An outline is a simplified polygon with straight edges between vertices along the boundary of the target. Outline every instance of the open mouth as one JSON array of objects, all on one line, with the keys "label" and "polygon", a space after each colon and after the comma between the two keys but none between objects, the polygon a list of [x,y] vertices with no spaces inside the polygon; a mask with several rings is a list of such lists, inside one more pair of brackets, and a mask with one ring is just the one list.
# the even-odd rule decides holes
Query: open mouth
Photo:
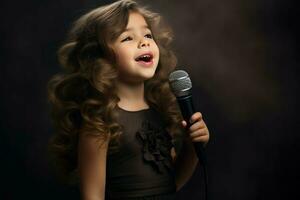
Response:
[{"label": "open mouth", "polygon": [[135,61],[140,62],[144,62],[148,63],[152,62],[153,58],[153,55],[150,53],[146,53],[148,54],[143,54],[139,56],[136,58],[135,57]]}]

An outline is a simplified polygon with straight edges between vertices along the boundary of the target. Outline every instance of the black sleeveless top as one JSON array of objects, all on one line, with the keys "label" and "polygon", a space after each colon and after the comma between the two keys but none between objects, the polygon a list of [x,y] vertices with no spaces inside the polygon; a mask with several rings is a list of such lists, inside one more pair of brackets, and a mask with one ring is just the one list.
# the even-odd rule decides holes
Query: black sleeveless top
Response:
[{"label": "black sleeveless top", "polygon": [[[107,155],[106,182],[106,199],[175,199],[175,194],[176,190],[175,181],[174,168],[171,156],[170,151],[173,146],[171,137],[164,127],[163,121],[159,113],[150,107],[150,108],[138,111],[127,111],[117,106],[116,109],[118,122],[122,127],[122,134],[120,137],[120,144],[117,152],[112,153]],[[144,198],[148,196],[155,196],[155,198]]]}]

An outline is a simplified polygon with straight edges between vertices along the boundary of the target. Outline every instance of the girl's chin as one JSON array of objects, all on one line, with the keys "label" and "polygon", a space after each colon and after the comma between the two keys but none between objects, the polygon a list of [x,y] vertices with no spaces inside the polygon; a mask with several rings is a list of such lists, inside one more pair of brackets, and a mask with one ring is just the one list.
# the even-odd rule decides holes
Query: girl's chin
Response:
[{"label": "girl's chin", "polygon": [[144,73],[142,74],[138,74],[137,76],[137,74],[131,77],[127,75],[125,77],[124,75],[120,77],[122,82],[126,82],[132,84],[136,84],[143,83],[143,82],[148,80],[154,77],[154,73],[150,73],[146,74]]},{"label": "girl's chin", "polygon": [[151,73],[146,73],[148,74],[145,73],[140,75],[140,77],[138,79],[142,81],[146,81],[154,77],[155,72]]}]

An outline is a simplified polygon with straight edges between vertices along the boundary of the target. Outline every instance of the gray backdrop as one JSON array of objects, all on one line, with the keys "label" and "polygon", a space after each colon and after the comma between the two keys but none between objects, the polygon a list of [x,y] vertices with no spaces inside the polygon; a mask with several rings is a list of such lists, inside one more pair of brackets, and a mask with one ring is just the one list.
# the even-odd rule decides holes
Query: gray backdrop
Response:
[{"label": "gray backdrop", "polygon": [[[299,174],[299,118],[297,113],[299,84],[296,71],[300,59],[296,55],[297,40],[296,35],[296,5],[290,0],[254,0],[250,1],[234,0],[162,0],[142,1],[147,4],[154,10],[161,13],[173,28],[175,33],[174,48],[179,60],[178,68],[186,70],[190,75],[193,82],[194,101],[198,111],[202,112],[211,133],[211,140],[207,149],[209,181],[209,191],[211,200],[238,200],[287,199],[298,194]],[[1,67],[0,75],[1,107],[0,130],[1,178],[0,199],[79,199],[78,189],[60,184],[55,178],[47,163],[46,145],[53,130],[50,122],[46,97],[46,84],[50,77],[60,71],[56,58],[56,51],[63,41],[72,21],[91,8],[110,2],[90,0],[38,1],[1,1]],[[201,199],[202,190],[201,183],[202,175],[199,167],[190,181],[178,194],[178,199]]]}]

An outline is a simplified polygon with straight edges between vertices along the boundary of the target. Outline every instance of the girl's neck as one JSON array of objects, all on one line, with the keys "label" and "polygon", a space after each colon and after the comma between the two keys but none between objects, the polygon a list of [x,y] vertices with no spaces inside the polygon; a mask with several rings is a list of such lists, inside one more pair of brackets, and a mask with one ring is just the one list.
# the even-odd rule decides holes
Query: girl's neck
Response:
[{"label": "girl's neck", "polygon": [[118,106],[124,109],[133,111],[147,108],[149,107],[145,100],[144,95],[144,82],[133,84],[130,83],[130,84],[124,82],[118,81],[117,80],[116,87],[117,94],[120,99],[119,103],[118,101]]}]

